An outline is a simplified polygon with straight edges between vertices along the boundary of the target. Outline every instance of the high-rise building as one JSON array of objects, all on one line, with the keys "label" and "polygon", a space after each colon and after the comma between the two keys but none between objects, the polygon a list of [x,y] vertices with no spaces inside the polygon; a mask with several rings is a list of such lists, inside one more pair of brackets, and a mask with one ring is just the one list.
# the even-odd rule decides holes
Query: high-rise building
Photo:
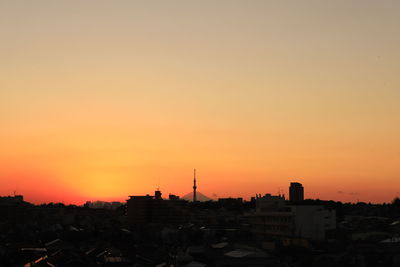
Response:
[{"label": "high-rise building", "polygon": [[197,187],[196,184],[196,169],[194,169],[194,179],[193,183],[194,181],[193,190],[193,202],[196,202],[197,201],[196,192]]},{"label": "high-rise building", "polygon": [[290,185],[289,190],[289,200],[292,202],[296,202],[303,201],[304,199],[304,189],[301,183],[296,182],[292,182]]}]

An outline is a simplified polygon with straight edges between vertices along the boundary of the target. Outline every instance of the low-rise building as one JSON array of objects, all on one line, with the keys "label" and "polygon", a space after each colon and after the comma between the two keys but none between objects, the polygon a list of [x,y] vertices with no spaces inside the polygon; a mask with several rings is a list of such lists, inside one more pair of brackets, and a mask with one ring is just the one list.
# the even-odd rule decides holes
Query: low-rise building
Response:
[{"label": "low-rise building", "polygon": [[333,210],[327,210],[322,206],[312,205],[314,206],[300,205],[286,205],[283,196],[273,196],[268,194],[263,197],[256,198],[256,211],[253,213],[246,216],[251,226],[251,232],[262,239],[267,238],[276,238],[280,239],[289,238],[302,238],[314,240],[324,240],[328,230],[336,229],[336,212]]},{"label": "low-rise building", "polygon": [[132,224],[137,225],[152,223],[175,224],[183,223],[188,219],[186,207],[186,201],[178,199],[179,197],[172,195],[169,200],[162,199],[160,191],[155,191],[155,196],[145,195],[147,196],[130,196],[130,199],[127,200],[127,213],[128,219]]}]

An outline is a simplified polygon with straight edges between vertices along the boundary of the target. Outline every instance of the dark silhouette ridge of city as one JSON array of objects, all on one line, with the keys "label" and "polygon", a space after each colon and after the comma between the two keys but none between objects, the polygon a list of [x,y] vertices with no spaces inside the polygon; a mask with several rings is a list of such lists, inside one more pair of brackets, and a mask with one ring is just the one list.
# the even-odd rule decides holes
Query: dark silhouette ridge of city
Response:
[{"label": "dark silhouette ridge of city", "polygon": [[285,195],[257,194],[248,201],[238,198],[220,198],[214,201],[197,192],[198,183],[195,170],[192,191],[183,198],[172,194],[165,198],[159,188],[152,195],[130,196],[126,203],[97,201],[87,202],[82,206],[54,203],[35,205],[25,202],[22,195],[0,197],[0,228],[1,232],[0,257],[0,266],[272,266],[283,267],[290,266],[397,266],[400,249],[400,199],[396,198],[389,204],[345,203],[304,198],[304,186],[298,182],[291,182],[289,186],[289,199]]},{"label": "dark silhouette ridge of city", "polygon": [[20,1],[4,0],[0,5],[0,267],[400,267],[400,104],[400,0],[284,1],[181,0],[131,1],[76,1],[60,0]]}]

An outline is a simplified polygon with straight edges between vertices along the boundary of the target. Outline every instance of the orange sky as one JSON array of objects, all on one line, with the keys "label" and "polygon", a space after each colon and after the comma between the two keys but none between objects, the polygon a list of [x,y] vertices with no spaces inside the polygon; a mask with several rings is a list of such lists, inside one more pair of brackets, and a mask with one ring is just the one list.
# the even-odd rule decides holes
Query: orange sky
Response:
[{"label": "orange sky", "polygon": [[291,180],[304,183],[306,197],[346,201],[387,202],[400,194],[400,66],[399,3],[394,1],[251,1],[148,1],[141,3],[130,1],[87,1],[81,2],[40,0],[36,1],[1,1],[0,9],[0,195],[10,195],[15,190],[34,203],[51,202],[82,203],[87,200],[125,200],[128,195],[152,193],[159,184],[165,196],[169,193],[183,195],[191,191],[193,167],[198,168],[198,190],[211,197],[250,197],[257,193],[286,193]]}]

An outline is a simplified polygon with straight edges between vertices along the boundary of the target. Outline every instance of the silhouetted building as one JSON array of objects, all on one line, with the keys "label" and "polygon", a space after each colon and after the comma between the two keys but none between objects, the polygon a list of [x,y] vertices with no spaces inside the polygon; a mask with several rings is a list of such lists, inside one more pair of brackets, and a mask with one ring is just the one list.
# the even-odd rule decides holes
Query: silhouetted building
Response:
[{"label": "silhouetted building", "polygon": [[87,201],[84,205],[84,207],[88,208],[97,209],[109,209],[114,210],[124,205],[123,204],[123,203],[116,201],[112,202],[98,201],[90,202],[92,201]]},{"label": "silhouetted building", "polygon": [[169,194],[169,200],[180,200],[180,197],[173,194]]},{"label": "silhouetted building", "polygon": [[127,202],[127,212],[128,220],[133,224],[144,224],[150,222],[151,222],[152,216],[153,197],[148,195],[144,196],[130,196],[130,198]]},{"label": "silhouetted building", "polygon": [[235,204],[242,204],[243,202],[243,198],[233,198],[229,197],[231,198],[219,198],[218,201],[220,204],[228,204],[226,205]]},{"label": "silhouetted building", "polygon": [[256,212],[259,213],[267,211],[279,210],[283,208],[285,205],[285,199],[282,195],[274,196],[270,194],[266,194],[262,197],[261,196],[256,196],[255,200],[256,204]]},{"label": "silhouetted building", "polygon": [[243,205],[243,198],[219,198],[218,200],[218,204],[223,208],[227,210],[238,210],[242,209]]},{"label": "silhouetted building", "polygon": [[301,183],[296,182],[292,182],[290,185],[289,190],[289,200],[292,202],[299,202],[304,200],[304,189]]},{"label": "silhouetted building", "polygon": [[20,204],[24,203],[24,200],[22,195],[15,195],[13,196],[8,196],[0,197],[0,205],[11,205]]},{"label": "silhouetted building", "polygon": [[322,206],[290,205],[286,205],[284,198],[281,196],[274,196],[267,194],[263,197],[256,197],[256,212],[248,216],[247,217],[251,226],[251,231],[257,236],[263,238],[269,238],[271,237],[284,239],[287,238],[302,238],[316,240],[324,240],[327,230],[331,230],[336,228],[336,212],[333,210],[327,210]]},{"label": "silhouetted building", "polygon": [[127,200],[127,214],[129,222],[137,225],[151,223],[176,224],[182,223],[186,221],[188,217],[186,209],[186,201],[180,199],[174,195],[170,195],[170,200],[162,200],[161,193],[158,189],[155,193],[155,196],[145,195],[147,196],[130,196],[130,199]]},{"label": "silhouetted building", "polygon": [[197,191],[197,184],[196,173],[196,169],[194,169],[193,188],[192,186],[193,190],[192,191],[180,198],[188,201],[199,202],[211,201],[213,200],[200,192]]},{"label": "silhouetted building", "polygon": [[155,192],[155,200],[162,200],[162,195],[161,191],[157,190]]},{"label": "silhouetted building", "polygon": [[294,236],[297,237],[310,239],[317,240],[324,240],[326,236],[327,231],[330,230],[336,229],[336,211],[332,210],[326,209],[322,206],[295,205],[290,207],[290,211],[294,214],[294,221],[295,229]]},{"label": "silhouetted building", "polygon": [[194,169],[194,179],[193,184],[194,182],[193,187],[193,202],[196,202],[197,200],[196,189],[197,191],[196,180],[196,169]]}]

